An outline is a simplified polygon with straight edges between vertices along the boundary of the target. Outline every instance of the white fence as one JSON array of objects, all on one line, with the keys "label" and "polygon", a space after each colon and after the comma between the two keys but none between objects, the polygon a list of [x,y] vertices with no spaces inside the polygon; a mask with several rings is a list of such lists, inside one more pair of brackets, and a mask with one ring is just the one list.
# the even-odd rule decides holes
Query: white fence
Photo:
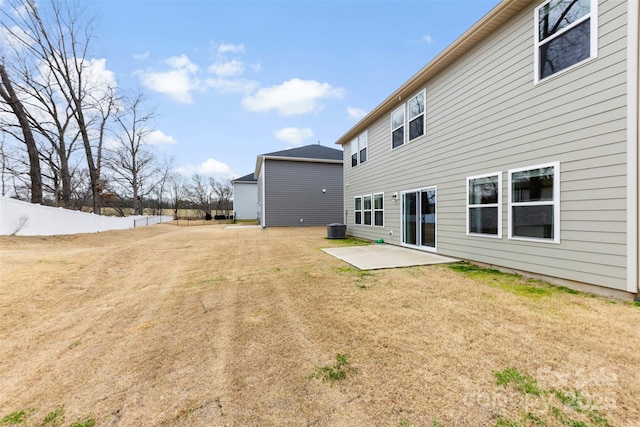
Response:
[{"label": "white fence", "polygon": [[157,216],[151,217],[141,216],[119,217],[109,217],[76,211],[33,204],[5,197],[0,197],[0,235],[18,235],[23,236],[89,233],[120,229],[126,229],[172,221],[172,216]]}]

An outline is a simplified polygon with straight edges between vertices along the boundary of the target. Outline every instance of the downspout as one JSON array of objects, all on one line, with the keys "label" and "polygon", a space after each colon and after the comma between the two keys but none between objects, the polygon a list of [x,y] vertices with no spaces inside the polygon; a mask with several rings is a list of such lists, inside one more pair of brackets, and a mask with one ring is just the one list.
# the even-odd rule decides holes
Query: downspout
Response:
[{"label": "downspout", "polygon": [[637,191],[636,196],[637,207],[636,214],[636,256],[636,300],[640,300],[640,278],[638,277],[640,273],[640,184],[640,178],[639,174],[640,164],[640,155],[639,151],[640,141],[640,40],[640,4],[638,0],[633,1],[635,8],[635,32],[634,36],[635,50],[635,87],[636,91],[635,102],[635,136],[636,158],[636,187]]},{"label": "downspout", "polygon": [[640,238],[640,194],[639,175],[640,159],[638,146],[639,144],[640,100],[640,79],[639,65],[640,51],[638,38],[640,34],[640,9],[638,0],[628,0],[627,5],[628,22],[627,33],[627,144],[628,149],[627,164],[627,255],[627,291],[635,295],[636,299],[640,297],[639,273],[640,267],[640,256],[639,252]]},{"label": "downspout", "polygon": [[261,186],[262,197],[261,216],[262,216],[261,221],[262,228],[265,229],[266,227],[266,190],[265,192],[266,185],[265,180],[266,182],[266,159],[263,158],[262,163],[261,172],[260,170],[260,175],[262,175]]}]

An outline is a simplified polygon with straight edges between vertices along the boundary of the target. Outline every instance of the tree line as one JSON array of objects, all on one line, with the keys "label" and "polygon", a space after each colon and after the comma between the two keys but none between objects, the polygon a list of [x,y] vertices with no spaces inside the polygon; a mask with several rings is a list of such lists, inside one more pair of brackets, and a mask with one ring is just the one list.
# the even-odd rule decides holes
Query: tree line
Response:
[{"label": "tree line", "polygon": [[88,208],[99,215],[103,207],[109,206],[121,214],[142,214],[144,206],[170,206],[176,216],[183,206],[193,208],[205,215],[217,209],[230,211],[233,186],[228,179],[218,180],[197,175],[187,178],[176,172],[173,158],[162,158],[152,145],[153,122],[158,117],[143,91],[124,91],[118,87],[113,74],[104,68],[104,60],[90,58],[93,38],[93,22],[85,3],[78,1],[48,0],[5,0],[0,6],[0,194],[36,203],[53,205],[71,209]]}]

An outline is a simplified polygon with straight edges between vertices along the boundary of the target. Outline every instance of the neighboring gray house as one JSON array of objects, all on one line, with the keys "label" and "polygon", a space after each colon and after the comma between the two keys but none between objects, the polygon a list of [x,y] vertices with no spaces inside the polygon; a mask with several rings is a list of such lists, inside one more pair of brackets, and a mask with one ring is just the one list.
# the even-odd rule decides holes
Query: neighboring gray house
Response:
[{"label": "neighboring gray house", "polygon": [[345,208],[349,235],[370,239],[382,238],[389,243],[526,272],[566,286],[596,285],[609,294],[638,294],[638,119],[639,80],[638,67],[639,1],[607,0],[504,0],[387,98],[336,142],[344,148]]},{"label": "neighboring gray house", "polygon": [[343,199],[342,150],[316,145],[310,145],[261,155],[257,159],[255,174],[258,184],[258,216],[260,224],[264,226],[300,226],[323,225],[343,222]]},{"label": "neighboring gray house", "polygon": [[251,173],[231,181],[233,185],[234,211],[234,215],[236,219],[245,220],[256,220],[258,215],[257,212],[257,199],[258,195],[257,188],[257,181],[254,177],[254,173]]}]

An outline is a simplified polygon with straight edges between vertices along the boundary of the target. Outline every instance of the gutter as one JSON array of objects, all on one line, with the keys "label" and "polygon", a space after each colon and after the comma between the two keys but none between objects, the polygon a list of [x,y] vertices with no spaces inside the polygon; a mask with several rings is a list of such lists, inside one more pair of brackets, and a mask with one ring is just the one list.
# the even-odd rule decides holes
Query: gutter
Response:
[{"label": "gutter", "polygon": [[320,163],[339,164],[343,164],[344,160],[342,159],[337,160],[329,159],[309,158],[295,157],[273,156],[266,155],[258,156],[255,169],[254,176],[258,176],[263,163],[266,160],[271,160],[290,161],[299,162]]}]

